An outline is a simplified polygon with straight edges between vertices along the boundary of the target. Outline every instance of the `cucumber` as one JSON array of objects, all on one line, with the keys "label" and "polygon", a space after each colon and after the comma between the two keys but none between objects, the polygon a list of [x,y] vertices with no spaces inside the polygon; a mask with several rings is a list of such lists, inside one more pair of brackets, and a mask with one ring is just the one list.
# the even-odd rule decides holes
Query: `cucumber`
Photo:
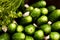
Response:
[{"label": "cucumber", "polygon": [[53,40],[59,40],[59,33],[57,32],[51,32],[50,35],[50,39]]},{"label": "cucumber", "polygon": [[34,38],[30,36],[26,36],[25,40],[34,40]]},{"label": "cucumber", "polygon": [[18,25],[17,28],[17,32],[22,32],[24,29],[22,25]]},{"label": "cucumber", "polygon": [[35,19],[39,17],[41,14],[41,12],[39,8],[34,8],[36,9],[33,9],[30,15]]},{"label": "cucumber", "polygon": [[52,24],[52,29],[53,31],[57,31],[60,30],[60,21],[58,21]]},{"label": "cucumber", "polygon": [[48,22],[48,17],[43,15],[42,17],[41,15],[41,17],[37,19],[37,24],[39,25],[44,24]]},{"label": "cucumber", "polygon": [[49,6],[48,7],[48,11],[51,12],[52,12],[57,8],[53,5]]},{"label": "cucumber", "polygon": [[30,6],[37,7],[45,7],[46,5],[46,1],[39,1],[35,3]]},{"label": "cucumber", "polygon": [[30,34],[31,36],[35,31],[35,25],[34,27],[31,23],[29,26],[28,24],[25,28],[25,30],[26,34]]},{"label": "cucumber", "polygon": [[4,33],[0,36],[0,40],[10,40],[10,37],[8,33]]},{"label": "cucumber", "polygon": [[34,35],[35,39],[39,40],[43,40],[44,38],[44,32],[41,30],[39,30],[35,32]]},{"label": "cucumber", "polygon": [[51,26],[47,24],[44,24],[40,26],[41,28],[41,30],[43,30],[45,34],[49,34],[51,31]]},{"label": "cucumber", "polygon": [[11,33],[15,32],[16,28],[17,25],[14,23],[10,23],[8,26],[8,31]]},{"label": "cucumber", "polygon": [[30,16],[25,16],[27,17],[23,17],[20,22],[20,24],[27,24],[32,22],[32,17]]},{"label": "cucumber", "polygon": [[60,16],[60,9],[57,9],[53,11],[48,17],[50,21],[55,22]]},{"label": "cucumber", "polygon": [[12,40],[24,40],[25,38],[25,34],[23,33],[14,33],[12,36]]},{"label": "cucumber", "polygon": [[41,11],[42,15],[47,15],[48,13],[48,9],[46,8],[41,8]]}]

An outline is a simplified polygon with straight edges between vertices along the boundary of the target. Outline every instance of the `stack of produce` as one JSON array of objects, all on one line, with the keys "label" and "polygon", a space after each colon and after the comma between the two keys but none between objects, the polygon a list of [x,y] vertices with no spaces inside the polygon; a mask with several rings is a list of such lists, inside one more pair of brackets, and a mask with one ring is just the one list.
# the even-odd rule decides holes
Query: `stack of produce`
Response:
[{"label": "stack of produce", "polygon": [[60,9],[57,9],[54,5],[46,6],[46,4],[47,4],[45,0],[40,0],[30,5],[26,4],[24,4],[24,0],[0,0],[0,40],[59,40],[60,38],[60,31],[59,33],[60,29],[60,18],[59,20],[60,16]]}]

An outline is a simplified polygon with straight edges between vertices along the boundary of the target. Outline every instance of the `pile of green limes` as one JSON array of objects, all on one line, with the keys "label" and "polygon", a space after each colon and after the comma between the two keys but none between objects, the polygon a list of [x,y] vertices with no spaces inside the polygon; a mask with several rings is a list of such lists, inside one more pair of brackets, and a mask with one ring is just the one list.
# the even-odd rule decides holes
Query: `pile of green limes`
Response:
[{"label": "pile of green limes", "polygon": [[[4,23],[2,26],[0,25],[0,40],[60,40],[60,9],[58,9],[54,5],[50,5],[50,6],[46,7],[46,4],[47,4],[46,1],[42,0],[36,2],[30,5],[27,5],[27,3],[24,8],[22,7],[22,9],[21,8],[17,10],[17,14],[16,13],[17,17],[14,15],[15,13],[13,15],[12,14],[8,16],[14,17],[7,20],[5,20],[5,23],[8,23],[5,25]],[[18,11],[18,10],[22,10],[23,9],[23,11]],[[9,20],[14,19],[12,21]],[[3,21],[3,20],[2,21]],[[1,22],[1,21],[0,21]],[[2,23],[3,23],[3,22]]]}]

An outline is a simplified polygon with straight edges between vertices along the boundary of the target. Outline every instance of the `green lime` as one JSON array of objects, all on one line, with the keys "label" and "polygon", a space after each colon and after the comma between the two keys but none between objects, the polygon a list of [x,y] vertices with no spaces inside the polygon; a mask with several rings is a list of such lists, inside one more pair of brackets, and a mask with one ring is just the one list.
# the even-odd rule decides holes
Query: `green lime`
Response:
[{"label": "green lime", "polygon": [[32,17],[30,16],[25,16],[27,17],[23,17],[20,22],[22,24],[27,24],[32,22]]},{"label": "green lime", "polygon": [[53,40],[59,40],[59,33],[57,32],[51,32],[50,35],[50,39]]},{"label": "green lime", "polygon": [[43,15],[47,15],[48,13],[48,9],[46,8],[41,8],[41,12]]},{"label": "green lime", "polygon": [[27,25],[25,28],[25,32],[28,34],[33,34],[35,31],[35,26],[31,25]]},{"label": "green lime", "polygon": [[17,32],[22,32],[24,29],[22,25],[18,25],[17,28]]},{"label": "green lime", "polygon": [[8,31],[12,33],[13,32],[15,32],[16,28],[17,25],[14,23],[10,23],[8,26]]},{"label": "green lime", "polygon": [[25,10],[32,12],[32,10],[35,9],[31,6],[30,6]]},{"label": "green lime", "polygon": [[25,40],[34,40],[34,38],[30,36],[26,36]]},{"label": "green lime", "polygon": [[18,17],[22,17],[22,12],[18,12],[17,15]]},{"label": "green lime", "polygon": [[42,17],[41,15],[41,17],[37,19],[37,24],[41,25],[42,24],[47,23],[48,19],[48,17],[43,15]]},{"label": "green lime", "polygon": [[34,33],[34,37],[37,39],[43,40],[44,38],[44,32],[41,30],[39,30]]},{"label": "green lime", "polygon": [[40,26],[41,28],[45,33],[45,34],[49,34],[51,31],[51,26],[47,24],[44,24]]}]

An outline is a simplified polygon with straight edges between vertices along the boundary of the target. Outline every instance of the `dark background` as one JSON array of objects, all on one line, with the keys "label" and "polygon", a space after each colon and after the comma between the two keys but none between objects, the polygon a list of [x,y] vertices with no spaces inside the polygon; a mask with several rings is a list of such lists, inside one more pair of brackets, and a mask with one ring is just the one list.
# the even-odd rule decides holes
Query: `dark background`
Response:
[{"label": "dark background", "polygon": [[[52,5],[54,5],[58,8],[60,8],[60,0],[44,0],[47,2],[47,6]],[[26,0],[25,3],[31,4],[36,2],[40,0]]]}]

